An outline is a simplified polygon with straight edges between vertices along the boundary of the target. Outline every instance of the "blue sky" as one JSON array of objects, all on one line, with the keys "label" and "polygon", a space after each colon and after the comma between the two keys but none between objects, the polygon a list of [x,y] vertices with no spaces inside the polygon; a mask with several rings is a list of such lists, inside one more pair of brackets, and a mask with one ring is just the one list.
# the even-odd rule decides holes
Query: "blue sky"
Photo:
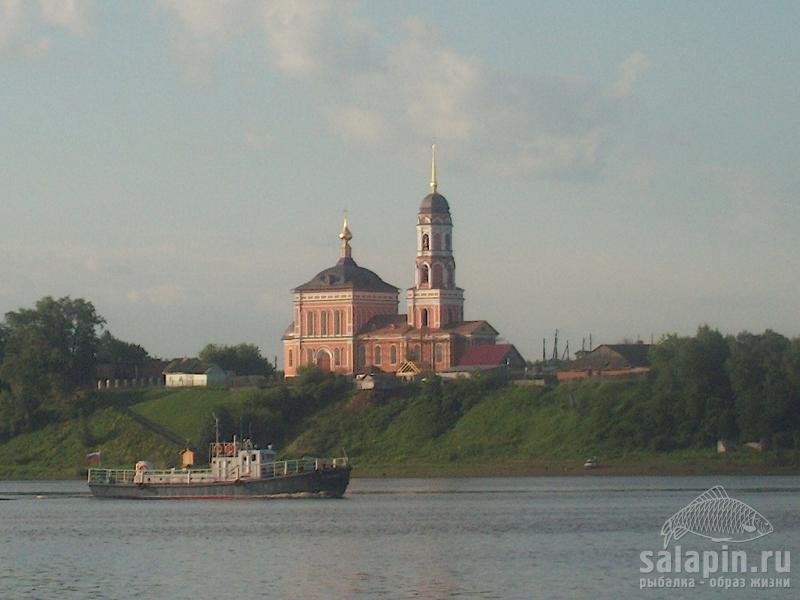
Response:
[{"label": "blue sky", "polygon": [[467,319],[485,318],[531,359],[541,355],[541,340],[559,329],[574,351],[591,332],[596,343],[692,332],[703,322],[727,332],[770,329],[798,336],[800,275],[798,135],[800,131],[800,5],[792,2],[602,2],[345,2],[153,1],[140,3],[42,0],[0,0],[0,311],[16,310],[47,294],[91,299],[114,334],[163,357],[194,355],[206,343],[256,342],[269,357],[280,353],[280,336],[290,320],[290,289],[336,261],[342,210],[349,210],[354,258],[402,289],[413,281],[415,211],[428,189],[430,143],[438,144],[440,191],[448,198],[453,215],[458,284],[465,288]]}]

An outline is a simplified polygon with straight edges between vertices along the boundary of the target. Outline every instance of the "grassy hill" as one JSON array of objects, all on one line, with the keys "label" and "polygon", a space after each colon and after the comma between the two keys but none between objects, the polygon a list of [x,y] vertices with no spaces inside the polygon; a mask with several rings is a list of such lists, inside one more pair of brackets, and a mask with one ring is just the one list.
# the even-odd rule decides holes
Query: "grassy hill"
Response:
[{"label": "grassy hill", "polygon": [[400,474],[435,475],[439,474],[480,475],[503,474],[584,474],[582,463],[588,455],[599,455],[606,472],[635,473],[696,472],[711,470],[734,472],[773,467],[765,461],[766,456],[746,453],[730,456],[718,456],[713,448],[661,453],[620,444],[599,423],[620,424],[641,391],[637,382],[611,382],[570,388],[563,386],[550,391],[538,388],[512,386],[496,390],[464,389],[455,391],[467,403],[456,410],[445,401],[446,410],[423,392],[410,398],[400,397],[354,410],[343,403],[332,405],[310,419],[303,431],[286,450],[287,454],[338,454],[345,448],[362,475]]},{"label": "grassy hill", "polygon": [[177,457],[177,448],[143,428],[139,424],[112,408],[105,408],[96,412],[90,417],[47,426],[40,430],[15,437],[0,446],[0,479],[54,479],[84,477],[86,467],[86,454],[99,448],[102,452],[104,464],[126,466],[132,468],[136,461],[145,458],[155,463],[164,465],[176,463]]},{"label": "grassy hill", "polygon": [[248,391],[201,389],[167,390],[162,389],[146,392],[140,396],[140,400],[129,408],[135,412],[159,424],[180,436],[197,443],[203,436],[204,428],[215,408],[224,407],[230,411],[235,412],[241,407],[244,401],[252,392]]},{"label": "grassy hill", "polygon": [[356,395],[344,380],[331,381],[317,378],[257,391],[199,390],[126,390],[107,394],[103,399],[109,405],[86,416],[12,438],[0,446],[0,478],[56,478],[84,476],[86,452],[101,449],[105,466],[132,466],[137,459],[146,459],[164,468],[177,464],[177,446],[164,440],[118,410],[122,406],[197,444],[206,434],[211,411],[228,414],[228,435],[237,432],[230,423],[244,421],[252,426],[256,443],[278,442],[284,456],[310,455],[339,456],[346,452],[356,467],[356,475],[427,475],[568,474],[584,473],[583,460],[593,454],[599,455],[605,473],[798,472],[798,454],[741,452],[718,456],[713,447],[656,453],[637,433],[637,423],[642,417],[637,411],[644,388],[639,382],[613,382],[563,386],[550,390],[535,387],[499,386],[490,381],[462,381],[443,385],[436,381],[409,387],[382,399],[363,392]]}]

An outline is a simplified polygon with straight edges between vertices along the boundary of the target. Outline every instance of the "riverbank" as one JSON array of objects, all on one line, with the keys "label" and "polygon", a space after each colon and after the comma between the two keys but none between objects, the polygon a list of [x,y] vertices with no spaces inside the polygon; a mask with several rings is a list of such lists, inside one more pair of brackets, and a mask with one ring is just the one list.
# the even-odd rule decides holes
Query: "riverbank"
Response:
[{"label": "riverbank", "polygon": [[[637,439],[634,425],[619,426],[636,421],[631,414],[643,389],[638,382],[591,384],[574,389],[558,388],[552,390],[489,386],[471,382],[451,384],[439,390],[408,388],[389,396],[355,395],[348,389],[334,393],[324,384],[311,382],[306,388],[276,387],[265,390],[131,390],[102,397],[106,405],[92,413],[11,438],[0,445],[0,479],[79,479],[85,477],[88,453],[101,452],[103,467],[130,467],[143,458],[162,468],[177,466],[181,440],[196,448],[205,463],[206,442],[214,437],[211,415],[226,416],[233,427],[224,437],[250,430],[256,444],[275,443],[283,458],[303,456],[348,456],[354,466],[353,477],[619,476],[668,475],[800,475],[800,450],[757,451],[744,447],[734,452],[717,455],[715,447],[657,450]],[[588,456],[598,456],[598,469],[584,469],[583,464]]]},{"label": "riverbank", "polygon": [[[643,461],[628,463],[617,462],[602,465],[595,469],[586,469],[576,462],[529,461],[524,463],[516,463],[485,465],[463,464],[436,465],[432,464],[412,465],[353,465],[352,479],[406,478],[411,479],[509,477],[632,477],[655,476],[679,477],[684,476],[800,476],[800,467],[793,465],[778,466],[761,464],[728,462],[723,464],[712,461],[680,464],[656,460],[652,462]],[[23,481],[84,480],[87,475],[68,470],[39,471],[35,473],[19,470],[2,472],[1,481]],[[132,464],[116,466],[132,468]]]},{"label": "riverbank", "polygon": [[[557,459],[545,457],[518,459],[511,458],[489,462],[460,461],[448,462],[407,461],[378,463],[351,457],[353,478],[459,478],[482,477],[549,477],[568,476],[591,477],[626,476],[696,476],[729,475],[800,476],[800,458],[793,454],[777,456],[773,453],[742,452],[728,455],[717,455],[703,451],[683,451],[668,453],[658,453],[625,457],[599,458],[599,467],[592,469],[583,468],[583,458]],[[80,456],[76,461],[53,458],[47,462],[31,462],[24,456],[20,464],[10,464],[0,467],[0,480],[80,480],[86,478],[86,467]],[[104,462],[102,466],[113,468],[132,468],[137,460],[146,459],[164,467],[172,461],[174,452],[167,448],[153,435],[149,440],[141,439],[140,453],[128,455],[125,459]],[[124,429],[131,435],[144,435],[130,427],[130,422],[119,428]],[[10,450],[6,446],[0,446],[0,459]],[[116,453],[113,447],[109,447],[109,452]]]},{"label": "riverbank", "polygon": [[506,463],[482,464],[360,465],[354,464],[353,478],[385,478],[496,477],[545,477],[568,476],[596,477],[613,476],[675,476],[730,475],[793,476],[800,476],[800,465],[777,465],[760,462],[730,460],[720,461],[712,459],[686,462],[674,460],[667,454],[647,460],[642,459],[630,462],[615,460],[605,463],[594,469],[585,469],[579,461],[564,461],[532,460]]}]

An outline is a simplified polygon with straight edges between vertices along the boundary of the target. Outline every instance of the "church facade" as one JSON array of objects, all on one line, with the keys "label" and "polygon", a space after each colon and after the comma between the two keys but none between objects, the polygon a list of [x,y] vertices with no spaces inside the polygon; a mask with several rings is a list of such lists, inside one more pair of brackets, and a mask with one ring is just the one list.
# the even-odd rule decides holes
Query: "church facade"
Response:
[{"label": "church facade", "polygon": [[404,368],[422,372],[439,372],[456,367],[469,348],[484,344],[496,344],[498,333],[488,322],[481,320],[464,321],[464,290],[456,284],[456,263],[453,250],[453,225],[448,201],[437,190],[435,147],[432,162],[431,192],[422,201],[417,215],[416,234],[415,282],[406,292],[407,314],[399,314],[399,288],[385,282],[375,273],[359,265],[352,259],[352,236],[346,217],[340,235],[339,262],[293,290],[293,320],[283,336],[285,377],[293,377],[302,366],[316,366],[324,370],[344,374],[382,371],[395,373]]}]

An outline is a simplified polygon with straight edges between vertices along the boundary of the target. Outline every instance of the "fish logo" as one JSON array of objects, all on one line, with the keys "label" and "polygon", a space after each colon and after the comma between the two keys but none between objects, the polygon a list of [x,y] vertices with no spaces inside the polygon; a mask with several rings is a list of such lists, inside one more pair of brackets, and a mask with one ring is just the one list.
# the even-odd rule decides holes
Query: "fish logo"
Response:
[{"label": "fish logo", "polygon": [[730,497],[722,486],[715,486],[704,492],[690,503],[672,516],[662,525],[661,534],[664,538],[663,549],[667,548],[670,542],[679,540],[688,532],[718,542],[730,542],[734,543],[751,541],[773,532],[773,526],[763,515],[745,503]]}]

